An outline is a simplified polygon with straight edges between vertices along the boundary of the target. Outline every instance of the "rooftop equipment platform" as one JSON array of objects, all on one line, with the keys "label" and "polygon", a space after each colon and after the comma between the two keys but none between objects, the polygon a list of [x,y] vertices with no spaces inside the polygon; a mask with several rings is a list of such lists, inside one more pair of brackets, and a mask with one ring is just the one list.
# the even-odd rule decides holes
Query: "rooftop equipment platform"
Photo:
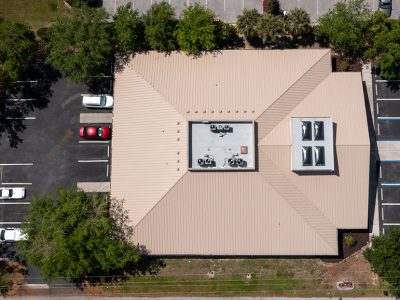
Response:
[{"label": "rooftop equipment platform", "polygon": [[189,170],[216,171],[232,171],[255,170],[255,149],[254,126],[254,121],[194,121],[189,123]]},{"label": "rooftop equipment platform", "polygon": [[292,156],[292,171],[334,171],[334,136],[332,119],[329,117],[312,117],[308,118],[296,117],[292,117],[291,120]]}]

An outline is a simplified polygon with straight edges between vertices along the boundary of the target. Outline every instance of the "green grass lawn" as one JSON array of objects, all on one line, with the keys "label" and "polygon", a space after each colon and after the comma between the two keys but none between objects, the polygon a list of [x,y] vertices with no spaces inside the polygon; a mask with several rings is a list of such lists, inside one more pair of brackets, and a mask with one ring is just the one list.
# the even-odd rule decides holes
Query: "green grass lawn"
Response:
[{"label": "green grass lawn", "polygon": [[[340,297],[351,296],[382,296],[383,287],[367,284],[356,286],[356,290],[343,292],[336,290],[335,283],[324,281],[324,274],[317,259],[191,259],[164,259],[166,266],[155,276],[150,275],[133,277],[126,281],[118,284],[105,284],[101,289],[101,294],[106,295],[157,296],[301,296],[305,297],[316,296],[336,296]],[[215,278],[207,278],[208,271],[215,271]],[[246,273],[252,273],[251,279],[246,278]]]},{"label": "green grass lawn", "polygon": [[0,0],[0,16],[4,18],[11,19],[15,19],[23,21],[30,25],[32,29],[36,31],[39,28],[48,26],[60,15],[68,13],[69,9],[64,5],[64,1],[60,0]]}]

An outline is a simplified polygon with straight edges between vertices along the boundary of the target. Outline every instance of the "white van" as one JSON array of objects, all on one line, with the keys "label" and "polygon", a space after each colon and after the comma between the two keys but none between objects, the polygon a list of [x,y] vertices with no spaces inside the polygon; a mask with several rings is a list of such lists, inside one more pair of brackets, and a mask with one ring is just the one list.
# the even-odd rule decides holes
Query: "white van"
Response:
[{"label": "white van", "polygon": [[83,94],[82,96],[83,98],[82,102],[83,106],[90,108],[112,108],[113,106],[113,97],[109,95],[87,95]]}]

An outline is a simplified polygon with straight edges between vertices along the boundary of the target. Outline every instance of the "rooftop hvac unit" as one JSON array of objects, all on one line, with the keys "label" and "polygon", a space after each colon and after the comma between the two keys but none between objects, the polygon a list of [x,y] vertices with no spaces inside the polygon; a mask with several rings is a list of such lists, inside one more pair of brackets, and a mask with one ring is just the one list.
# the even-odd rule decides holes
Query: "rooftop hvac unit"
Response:
[{"label": "rooftop hvac unit", "polygon": [[320,146],[316,146],[318,147],[315,147],[315,164],[318,166],[324,166],[325,164],[325,154],[324,147]]},{"label": "rooftop hvac unit", "polygon": [[234,158],[229,158],[228,161],[228,165],[230,166],[234,166],[236,161],[235,160]]},{"label": "rooftop hvac unit", "polygon": [[302,147],[302,162],[303,166],[311,166],[312,164],[312,148],[308,146],[304,146],[306,147]]},{"label": "rooftop hvac unit", "polygon": [[317,140],[324,140],[324,122],[322,121],[315,121],[314,124],[314,139]]},{"label": "rooftop hvac unit", "polygon": [[302,132],[302,140],[311,140],[311,122],[309,121],[303,121],[301,126]]},{"label": "rooftop hvac unit", "polygon": [[205,163],[204,159],[200,158],[197,160],[199,166],[203,166]]},{"label": "rooftop hvac unit", "polygon": [[244,164],[244,160],[242,158],[238,158],[237,157],[236,162],[238,165],[239,166],[241,166],[241,168]]}]

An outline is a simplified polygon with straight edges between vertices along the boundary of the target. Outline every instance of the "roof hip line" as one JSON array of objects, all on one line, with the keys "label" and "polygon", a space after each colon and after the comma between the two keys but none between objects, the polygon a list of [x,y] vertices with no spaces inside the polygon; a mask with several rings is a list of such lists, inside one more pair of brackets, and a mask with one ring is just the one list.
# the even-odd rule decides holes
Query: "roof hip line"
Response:
[{"label": "roof hip line", "polygon": [[336,251],[338,246],[337,239],[337,229],[335,225],[310,201],[276,166],[271,159],[265,158],[264,163],[267,171],[260,171],[261,175],[264,179],[293,209],[330,247],[332,249]]},{"label": "roof hip line", "polygon": [[258,129],[259,143],[265,138],[267,134],[271,132],[287,114],[288,114],[331,73],[331,63],[330,59],[331,53],[329,49],[328,51],[316,62],[295,82],[278,98],[259,115],[256,120],[258,124]]}]

